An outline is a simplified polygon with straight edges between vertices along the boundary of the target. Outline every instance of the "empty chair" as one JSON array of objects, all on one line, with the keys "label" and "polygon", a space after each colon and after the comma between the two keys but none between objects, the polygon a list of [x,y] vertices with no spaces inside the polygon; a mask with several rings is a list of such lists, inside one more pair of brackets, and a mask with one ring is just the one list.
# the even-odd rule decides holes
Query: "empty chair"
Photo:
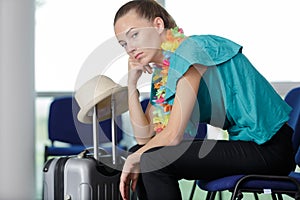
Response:
[{"label": "empty chair", "polygon": [[[51,102],[49,110],[48,127],[48,137],[51,142],[51,145],[45,145],[44,160],[46,161],[49,156],[58,156],[75,155],[79,153],[88,147],[92,147],[93,145],[92,125],[79,122],[77,118],[77,114],[79,110],[79,107],[75,99],[71,96],[65,96],[56,98]],[[106,143],[111,142],[111,119],[108,119],[99,123],[100,127],[99,129],[100,133],[99,141],[100,145]],[[117,127],[117,143],[122,139],[121,118],[117,117],[116,121]],[[112,148],[107,145],[107,149],[108,151]],[[61,143],[62,145],[58,144]]]}]

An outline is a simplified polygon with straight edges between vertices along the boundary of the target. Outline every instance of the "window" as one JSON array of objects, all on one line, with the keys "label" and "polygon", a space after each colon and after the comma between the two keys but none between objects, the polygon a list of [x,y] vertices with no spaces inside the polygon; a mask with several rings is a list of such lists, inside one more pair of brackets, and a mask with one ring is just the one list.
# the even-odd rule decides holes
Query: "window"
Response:
[{"label": "window", "polygon": [[300,41],[300,31],[297,26],[300,15],[297,9],[298,0],[278,1],[265,0],[267,1],[253,0],[249,1],[229,0],[224,1],[220,0],[200,0],[200,1],[186,0],[179,4],[171,0],[165,0],[166,8],[175,19],[178,25],[182,27],[187,35],[198,34],[210,34],[219,35],[230,39],[243,46],[243,51],[253,64],[268,80],[273,82],[284,81],[300,81],[299,74],[299,66],[298,62]]},{"label": "window", "polygon": [[[78,75],[82,69],[82,66],[91,53],[101,45],[109,40],[112,41],[114,37],[113,26],[113,21],[114,15],[117,10],[127,0],[115,0],[108,3],[107,1],[91,0],[40,0],[36,12],[36,45],[35,49],[36,53],[35,60],[36,70],[35,68],[36,86],[36,91],[73,91],[75,87]],[[124,69],[125,73],[127,69],[125,65]]]},{"label": "window", "polygon": [[[202,0],[198,1],[187,0],[180,4],[174,3],[170,0],[164,0],[167,9],[175,19],[180,27],[184,28],[186,35],[199,34],[214,34],[226,37],[242,45],[245,54],[259,71],[271,82],[299,81],[297,61],[299,52],[297,48],[300,44],[300,30],[296,27],[300,14],[297,10],[296,0],[282,1],[261,0],[247,1],[229,0],[225,1],[217,0],[206,1]],[[98,63],[99,67],[94,63],[92,70],[86,68],[86,61],[97,51],[99,52],[103,45],[110,43],[116,46],[113,30],[113,18],[116,11],[126,0],[118,0],[107,3],[97,0],[79,0],[75,1],[69,0],[41,0],[42,4],[37,8],[36,17],[36,91],[73,91],[81,75],[86,79],[98,73],[106,74],[118,82],[126,84],[127,58],[123,51],[114,46],[112,54],[116,53],[108,66],[102,67],[102,63]],[[103,50],[109,52],[110,48]]]}]

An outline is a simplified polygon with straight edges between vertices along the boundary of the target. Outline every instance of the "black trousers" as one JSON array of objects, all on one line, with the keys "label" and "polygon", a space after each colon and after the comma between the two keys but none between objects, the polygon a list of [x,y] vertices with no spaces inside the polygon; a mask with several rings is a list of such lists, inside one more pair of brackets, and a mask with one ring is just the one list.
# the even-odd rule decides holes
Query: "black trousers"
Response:
[{"label": "black trousers", "polygon": [[[269,141],[261,145],[259,145],[254,142],[243,141],[207,140],[182,141],[179,145],[154,148],[143,153],[140,163],[141,171],[138,182],[137,189],[137,194],[140,200],[174,200],[181,199],[181,195],[178,180],[182,179],[197,180],[207,180],[219,178],[230,175],[241,174],[263,174],[286,175],[291,171],[295,169],[294,155],[294,151],[291,143],[293,130],[288,125],[284,125]],[[141,145],[136,145],[129,150],[133,152],[139,149]]]}]

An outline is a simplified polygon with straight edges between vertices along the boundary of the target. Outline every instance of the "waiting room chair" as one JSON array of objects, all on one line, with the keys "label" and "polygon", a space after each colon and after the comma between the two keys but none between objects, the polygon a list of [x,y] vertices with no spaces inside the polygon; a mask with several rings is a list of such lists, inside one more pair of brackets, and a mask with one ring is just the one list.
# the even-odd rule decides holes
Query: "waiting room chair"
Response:
[{"label": "waiting room chair", "polygon": [[[62,97],[54,98],[50,105],[48,120],[48,137],[51,142],[51,145],[45,145],[44,154],[44,161],[46,161],[49,156],[60,156],[75,155],[81,152],[85,149],[93,146],[93,142],[92,125],[79,122],[77,118],[77,114],[79,110],[79,107],[75,99],[71,96],[66,96]],[[99,122],[100,127],[99,129],[100,135],[99,139],[100,147],[105,148],[105,150],[110,151],[111,146],[104,147],[103,144],[111,142],[111,119],[104,120],[106,121]],[[117,143],[122,139],[123,133],[121,129],[121,118],[117,116]],[[57,145],[60,141],[61,145]]]},{"label": "waiting room chair", "polygon": [[[281,200],[283,199],[282,195],[284,194],[298,200],[300,199],[300,173],[296,170],[291,172],[288,176],[257,175],[236,175],[225,177],[207,182],[207,181],[198,180],[197,183],[201,190],[208,191],[206,199],[214,199],[217,191],[221,191],[228,190],[232,192],[231,200],[242,199],[244,192],[249,192],[254,194],[255,199],[259,199],[257,194],[263,193],[267,193],[271,194],[273,200],[277,199]],[[300,86],[299,88],[295,88],[288,92],[285,98],[285,100],[293,109],[290,115],[289,125],[294,129],[294,132],[292,140],[294,149],[296,153],[295,158],[296,164],[300,167],[300,149],[299,145],[300,141]]]}]

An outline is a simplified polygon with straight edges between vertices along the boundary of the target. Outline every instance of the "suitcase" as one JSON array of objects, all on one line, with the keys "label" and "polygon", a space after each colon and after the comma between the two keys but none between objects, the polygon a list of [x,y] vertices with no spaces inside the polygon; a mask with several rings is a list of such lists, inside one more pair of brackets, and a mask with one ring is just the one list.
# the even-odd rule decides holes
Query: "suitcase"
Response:
[{"label": "suitcase", "polygon": [[92,150],[87,149],[77,156],[69,156],[49,159],[44,165],[43,172],[43,199],[46,200],[117,200],[122,199],[119,190],[119,181],[123,165],[125,161],[124,157],[117,155],[115,143],[116,139],[114,108],[114,104],[113,101],[111,105],[112,113],[112,153],[110,154],[98,147],[98,137],[99,139],[97,108],[97,104],[93,109],[93,141],[94,145],[93,149],[93,153],[89,152]]}]

